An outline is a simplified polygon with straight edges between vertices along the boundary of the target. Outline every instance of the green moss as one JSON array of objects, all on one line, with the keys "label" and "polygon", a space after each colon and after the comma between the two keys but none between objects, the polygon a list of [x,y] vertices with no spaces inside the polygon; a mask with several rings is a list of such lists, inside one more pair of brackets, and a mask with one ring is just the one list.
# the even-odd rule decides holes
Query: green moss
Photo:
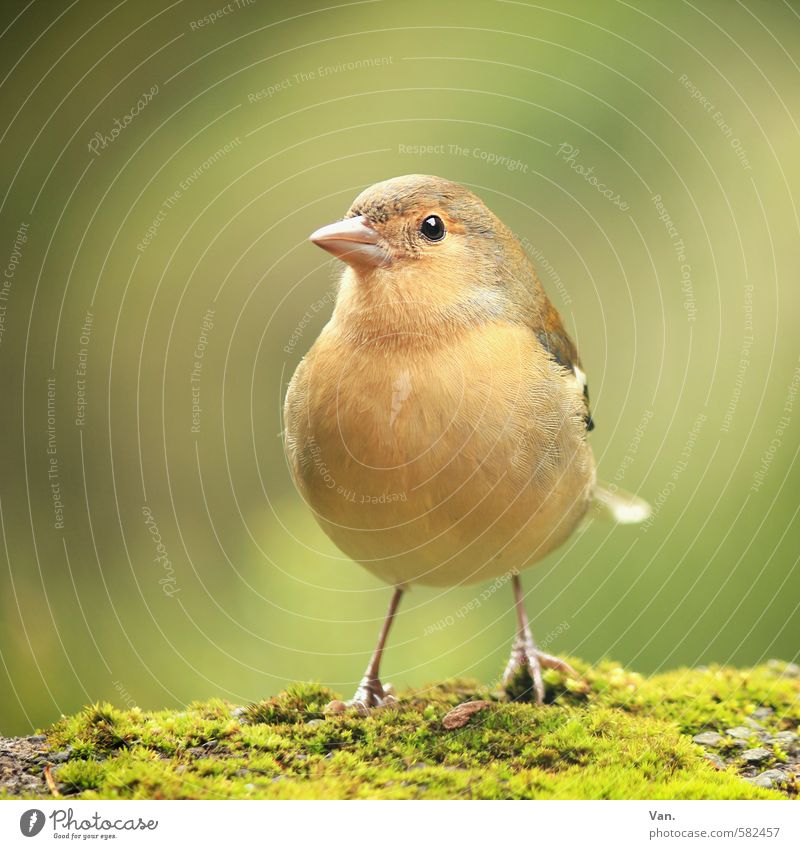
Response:
[{"label": "green moss", "polygon": [[[530,682],[517,681],[519,702],[501,701],[497,693],[468,681],[454,681],[402,694],[397,705],[363,718],[352,712],[326,717],[324,707],[336,695],[316,684],[296,684],[280,695],[239,710],[222,700],[193,704],[183,711],[120,710],[108,704],[95,705],[58,722],[46,732],[51,749],[70,753],[67,761],[52,767],[52,775],[62,795],[74,798],[482,798],[568,798],[727,799],[780,798],[783,794],[751,785],[737,773],[741,750],[730,740],[718,749],[733,762],[728,769],[714,768],[691,736],[743,725],[753,711],[762,706],[774,710],[763,720],[764,732],[794,731],[800,723],[800,680],[781,675],[781,668],[679,670],[646,679],[607,661],[593,668],[574,660],[584,681],[565,681],[551,671],[545,674],[548,704],[542,707],[523,701]],[[445,731],[441,720],[455,706],[473,698],[492,702],[460,729]],[[763,769],[788,759],[780,745],[763,744],[771,754]]]}]

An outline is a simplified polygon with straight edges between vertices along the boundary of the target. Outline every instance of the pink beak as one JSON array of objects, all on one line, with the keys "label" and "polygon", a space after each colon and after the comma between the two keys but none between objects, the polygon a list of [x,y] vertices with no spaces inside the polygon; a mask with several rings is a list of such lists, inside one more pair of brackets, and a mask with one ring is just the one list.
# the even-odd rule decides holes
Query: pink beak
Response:
[{"label": "pink beak", "polygon": [[367,269],[389,264],[390,258],[386,250],[378,245],[379,235],[367,222],[364,216],[359,216],[342,220],[318,229],[309,236],[310,241],[357,269]]}]

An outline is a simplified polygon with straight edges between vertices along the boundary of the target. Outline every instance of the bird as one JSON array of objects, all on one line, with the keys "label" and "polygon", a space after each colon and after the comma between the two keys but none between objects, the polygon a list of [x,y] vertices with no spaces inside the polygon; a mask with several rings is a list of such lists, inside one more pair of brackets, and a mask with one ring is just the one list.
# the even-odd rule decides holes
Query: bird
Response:
[{"label": "bird", "polygon": [[552,668],[573,679],[579,676],[567,662],[542,651],[535,642],[525,608],[520,573],[560,546],[590,514],[625,524],[646,520],[651,509],[641,498],[598,481],[588,434],[594,428],[586,375],[576,348],[516,235],[469,188],[441,177],[413,173],[376,183],[358,195],[342,219],[312,232],[309,241],[343,262],[331,316],[289,381],[284,404],[284,446],[293,482],[325,533],[344,554],[393,587],[389,608],[364,675],[348,705],[365,712],[390,704],[396,697],[380,681],[380,665],[388,635],[403,594],[416,585],[450,587],[496,579],[511,584],[517,624],[503,681],[507,690],[518,673],[529,674],[536,703],[544,702],[543,668]]}]

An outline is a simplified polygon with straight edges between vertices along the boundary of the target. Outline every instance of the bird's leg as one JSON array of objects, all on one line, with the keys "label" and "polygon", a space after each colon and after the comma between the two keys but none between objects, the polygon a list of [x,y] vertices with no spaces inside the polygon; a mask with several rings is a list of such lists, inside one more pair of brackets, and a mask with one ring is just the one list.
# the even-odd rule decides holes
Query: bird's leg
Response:
[{"label": "bird's leg", "polygon": [[386,692],[379,679],[379,668],[386,640],[404,590],[397,586],[393,593],[387,614],[378,637],[378,642],[359,686],[353,698],[345,704],[357,707],[363,712],[368,712],[371,708],[380,707],[395,701],[394,696]]},{"label": "bird's leg", "polygon": [[542,667],[556,669],[572,677],[577,677],[575,670],[565,661],[540,651],[534,641],[524,604],[523,592],[519,575],[513,574],[512,581],[518,624],[518,630],[512,648],[511,655],[503,676],[503,685],[507,687],[520,669],[527,667],[532,679],[536,704],[542,704],[544,699],[544,684],[542,676]]}]

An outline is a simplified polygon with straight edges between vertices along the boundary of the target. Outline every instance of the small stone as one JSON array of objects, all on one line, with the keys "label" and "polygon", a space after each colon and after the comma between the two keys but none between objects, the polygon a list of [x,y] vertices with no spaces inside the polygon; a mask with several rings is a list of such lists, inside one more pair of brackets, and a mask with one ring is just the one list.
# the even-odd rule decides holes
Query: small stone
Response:
[{"label": "small stone", "polygon": [[782,786],[788,783],[788,778],[785,773],[777,769],[770,769],[757,776],[757,778],[769,780],[773,785]]},{"label": "small stone", "polygon": [[726,729],[728,735],[737,739],[748,740],[753,736],[753,730],[744,726],[737,726],[737,727]]},{"label": "small stone", "polygon": [[242,706],[233,709],[230,714],[232,718],[238,719],[246,716],[247,712],[247,708]]},{"label": "small stone", "polygon": [[754,729],[758,731],[764,731],[764,727],[762,724],[751,718],[746,718],[745,722],[747,726]]},{"label": "small stone", "polygon": [[245,789],[249,791],[251,791],[255,789],[255,785],[252,783],[249,783],[245,784]]},{"label": "small stone", "polygon": [[324,724],[324,720],[316,718],[309,720],[304,724],[308,727],[315,727]]},{"label": "small stone", "polygon": [[762,720],[767,718],[771,716],[774,712],[772,708],[766,706],[762,706],[753,711],[751,715],[752,718],[758,720]]},{"label": "small stone", "polygon": [[800,677],[800,666],[790,662],[788,663],[778,660],[773,659],[768,662],[768,666],[775,671],[779,672],[782,676],[795,678]]},{"label": "small stone", "polygon": [[423,762],[417,762],[407,767],[407,771],[414,771],[426,769],[430,766]]},{"label": "small stone", "polygon": [[724,737],[716,732],[710,731],[708,732],[704,732],[694,736],[693,741],[698,744],[705,746],[718,747],[724,743]]},{"label": "small stone", "polygon": [[452,730],[460,728],[466,725],[473,715],[483,710],[491,705],[491,702],[484,700],[476,700],[462,703],[446,714],[442,721],[443,727],[447,730]]},{"label": "small stone", "polygon": [[71,753],[71,747],[66,750],[52,753],[48,756],[48,760],[50,763],[57,764],[66,762],[69,758]]},{"label": "small stone", "polygon": [[703,757],[708,760],[713,766],[719,770],[722,770],[726,768],[726,764],[717,754],[706,752]]},{"label": "small stone", "polygon": [[27,737],[27,741],[33,744],[40,744],[46,742],[46,735],[35,735]]},{"label": "small stone", "polygon": [[755,786],[761,787],[767,789],[773,788],[773,782],[769,777],[765,777],[763,774],[755,777],[746,778],[743,780],[747,781]]},{"label": "small stone", "polygon": [[746,750],[742,754],[742,758],[749,763],[753,763],[755,764],[760,763],[772,757],[772,753],[766,749],[762,748],[754,748]]},{"label": "small stone", "polygon": [[343,714],[347,708],[346,704],[340,700],[333,700],[325,707],[324,711],[326,714],[335,715]]},{"label": "small stone", "polygon": [[796,744],[798,737],[796,733],[789,731],[782,731],[774,734],[773,737],[773,741],[777,744],[781,746],[781,748],[793,748]]},{"label": "small stone", "polygon": [[219,740],[210,740],[203,743],[202,748],[209,750],[216,748],[219,744]]}]

